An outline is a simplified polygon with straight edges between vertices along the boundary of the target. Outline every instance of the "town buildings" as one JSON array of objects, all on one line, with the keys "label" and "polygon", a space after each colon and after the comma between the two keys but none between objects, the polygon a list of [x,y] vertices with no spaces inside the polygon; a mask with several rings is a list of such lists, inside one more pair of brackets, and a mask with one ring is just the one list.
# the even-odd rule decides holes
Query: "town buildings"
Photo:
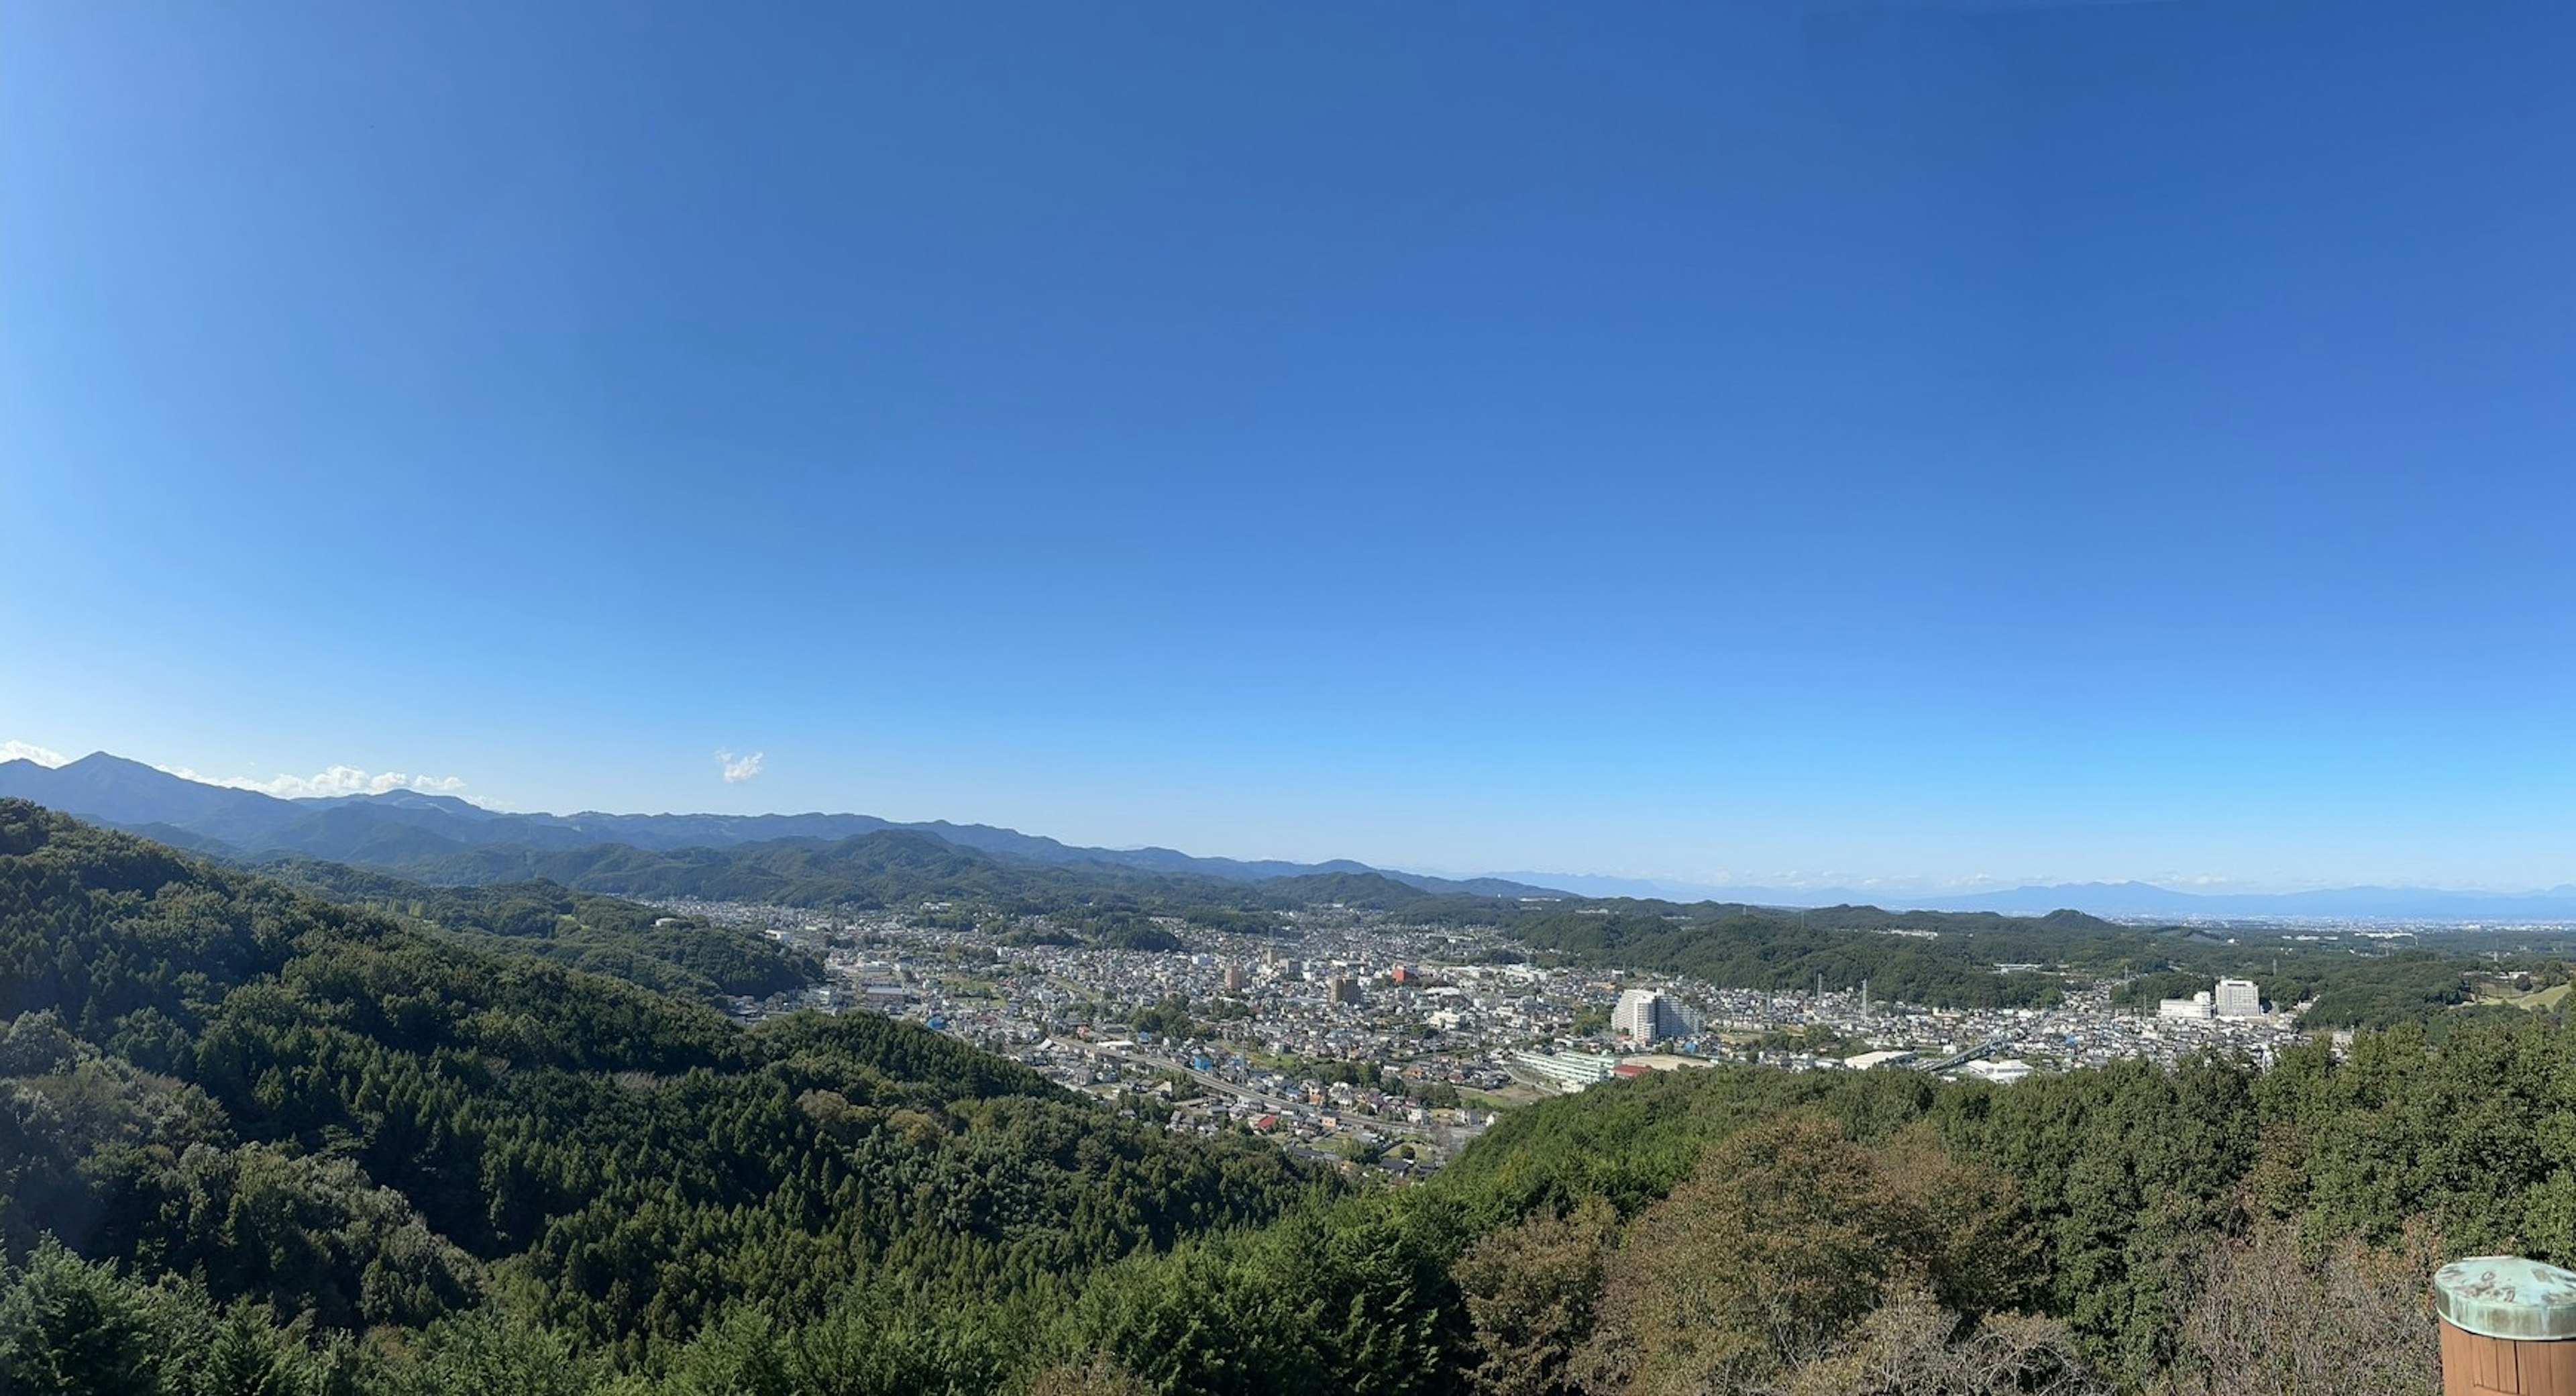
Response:
[{"label": "town buildings", "polygon": [[1495,930],[1410,925],[1389,914],[1342,907],[1283,912],[1273,934],[1207,931],[1170,918],[1186,952],[1153,952],[1086,943],[1042,915],[992,916],[979,922],[900,911],[825,912],[747,904],[682,902],[669,909],[764,930],[825,959],[826,984],[733,1007],[746,1020],[803,1009],[880,1012],[954,1035],[1175,1132],[1255,1132],[1315,1158],[1386,1157],[1408,1178],[1440,1165],[1505,1107],[1663,1069],[1752,1063],[1799,1071],[1910,1070],[2007,1086],[2027,1075],[2139,1058],[2171,1064],[2208,1049],[2264,1059],[2301,1035],[2282,1017],[2220,1016],[2214,992],[2167,1003],[2181,1014],[2143,1015],[2113,1006],[2116,985],[2073,980],[2049,1007],[1940,1009],[1865,995],[1860,985],[1757,989],[1548,961]]}]

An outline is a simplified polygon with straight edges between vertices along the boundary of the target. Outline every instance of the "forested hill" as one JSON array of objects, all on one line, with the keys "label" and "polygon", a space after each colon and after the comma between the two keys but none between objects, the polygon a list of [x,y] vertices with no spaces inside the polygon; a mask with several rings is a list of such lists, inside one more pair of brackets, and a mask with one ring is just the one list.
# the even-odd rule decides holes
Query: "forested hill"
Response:
[{"label": "forested hill", "polygon": [[509,846],[481,848],[395,862],[394,870],[425,883],[466,885],[537,880],[630,896],[699,898],[806,906],[886,907],[912,904],[924,899],[975,899],[1007,904],[1041,901],[1051,904],[1105,892],[1251,899],[1249,885],[1104,866],[1064,867],[1013,863],[907,830],[882,830],[836,841],[792,840],[718,848],[651,850],[612,843],[556,852]]},{"label": "forested hill", "polygon": [[[177,1333],[213,1342],[222,1307],[242,1299],[309,1327],[242,1326],[236,1339],[288,1368],[338,1361],[351,1391],[426,1390],[439,1346],[511,1341],[607,1364],[647,1364],[733,1310],[867,1337],[881,1391],[980,1384],[1089,1271],[1131,1253],[1275,1215],[1319,1185],[1264,1143],[1173,1139],[1062,1092],[1021,1067],[919,1029],[872,1017],[782,1019],[749,1032],[695,1002],[349,908],[10,800],[0,804],[0,1250],[27,1269],[0,1304],[0,1390],[190,1390],[192,1367],[96,1386],[44,1375],[55,1360],[124,1361],[141,1374]],[[47,1247],[57,1242],[143,1276],[193,1277],[176,1289],[134,1290]],[[357,1342],[383,1326],[426,1330],[429,1346]]]},{"label": "forested hill", "polygon": [[[1490,925],[1516,916],[1520,902],[1480,893],[1430,891],[1370,870],[1278,877],[1255,883],[1101,863],[1032,865],[957,846],[925,833],[895,828],[830,842],[800,839],[717,848],[646,849],[614,844],[551,851],[505,846],[446,851],[424,858],[390,858],[369,869],[400,882],[446,887],[489,887],[545,883],[582,891],[628,897],[701,899],[854,910],[912,907],[926,900],[967,902],[1002,914],[1083,912],[1238,913],[1249,915],[1330,903],[1466,924]],[[257,870],[304,878],[325,864],[304,858],[277,857],[248,864]],[[329,886],[362,886],[363,875],[333,876]]]},{"label": "forested hill", "polygon": [[713,1000],[733,996],[765,997],[821,982],[822,966],[811,954],[795,951],[751,929],[727,925],[543,881],[455,887],[432,886],[345,865],[298,859],[261,865],[260,873],[338,903],[360,906],[502,953],[534,956],[660,990]]},{"label": "forested hill", "polygon": [[2105,977],[2166,968],[2187,948],[2189,932],[2122,927],[2069,911],[2035,919],[1979,913],[1892,913],[1869,907],[1841,907],[1805,912],[1705,904],[1622,903],[1608,906],[1546,909],[1515,917],[1511,931],[1530,945],[1581,962],[1688,976],[1726,987],[1789,990],[1823,982],[1836,992],[1867,982],[1878,997],[1944,1007],[2036,1006],[2060,996],[2065,980],[2057,973],[2004,973],[2002,965],[2070,966]]}]

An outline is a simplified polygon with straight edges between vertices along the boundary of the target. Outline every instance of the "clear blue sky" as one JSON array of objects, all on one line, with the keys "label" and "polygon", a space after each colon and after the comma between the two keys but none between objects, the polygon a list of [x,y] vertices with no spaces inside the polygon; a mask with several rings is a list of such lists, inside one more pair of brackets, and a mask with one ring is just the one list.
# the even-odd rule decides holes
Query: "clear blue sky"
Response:
[{"label": "clear blue sky", "polygon": [[[1466,870],[1539,868],[1764,883],[2155,877],[2270,887],[2394,880],[2515,887],[2576,881],[2576,180],[2576,6],[2257,0],[2050,6],[1957,3],[589,5],[5,4],[0,43],[0,739],[256,779],[343,766],[440,778],[513,808],[838,809],[1004,823],[1080,841]],[[764,756],[755,778],[726,782],[716,751]]]}]

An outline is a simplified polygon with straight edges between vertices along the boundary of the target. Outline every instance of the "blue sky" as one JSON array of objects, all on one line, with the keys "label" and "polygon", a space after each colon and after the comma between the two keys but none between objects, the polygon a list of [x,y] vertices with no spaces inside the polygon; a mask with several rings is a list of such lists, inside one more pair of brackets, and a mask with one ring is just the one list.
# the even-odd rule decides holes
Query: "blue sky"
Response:
[{"label": "blue sky", "polygon": [[2259,0],[2090,5],[1748,1],[1732,4],[665,6],[7,5],[0,70],[0,741],[123,754],[221,777],[402,772],[519,809],[839,809],[1005,823],[1078,841],[1408,865],[1901,887],[2130,876],[2272,888],[2378,880],[2517,887],[2576,881],[2569,463],[2576,443],[2575,13],[2562,4]]}]

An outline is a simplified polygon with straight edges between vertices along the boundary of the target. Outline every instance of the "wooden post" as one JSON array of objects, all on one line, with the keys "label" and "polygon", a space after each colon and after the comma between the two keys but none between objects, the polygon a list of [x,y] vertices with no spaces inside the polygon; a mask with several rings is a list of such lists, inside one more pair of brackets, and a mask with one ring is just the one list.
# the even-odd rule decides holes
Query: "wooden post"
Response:
[{"label": "wooden post", "polygon": [[2576,1396],[2576,1272],[2516,1257],[2474,1257],[2445,1266],[2435,1277],[2435,1306],[2440,1318],[2440,1351],[2444,1374],[2444,1396]]}]

